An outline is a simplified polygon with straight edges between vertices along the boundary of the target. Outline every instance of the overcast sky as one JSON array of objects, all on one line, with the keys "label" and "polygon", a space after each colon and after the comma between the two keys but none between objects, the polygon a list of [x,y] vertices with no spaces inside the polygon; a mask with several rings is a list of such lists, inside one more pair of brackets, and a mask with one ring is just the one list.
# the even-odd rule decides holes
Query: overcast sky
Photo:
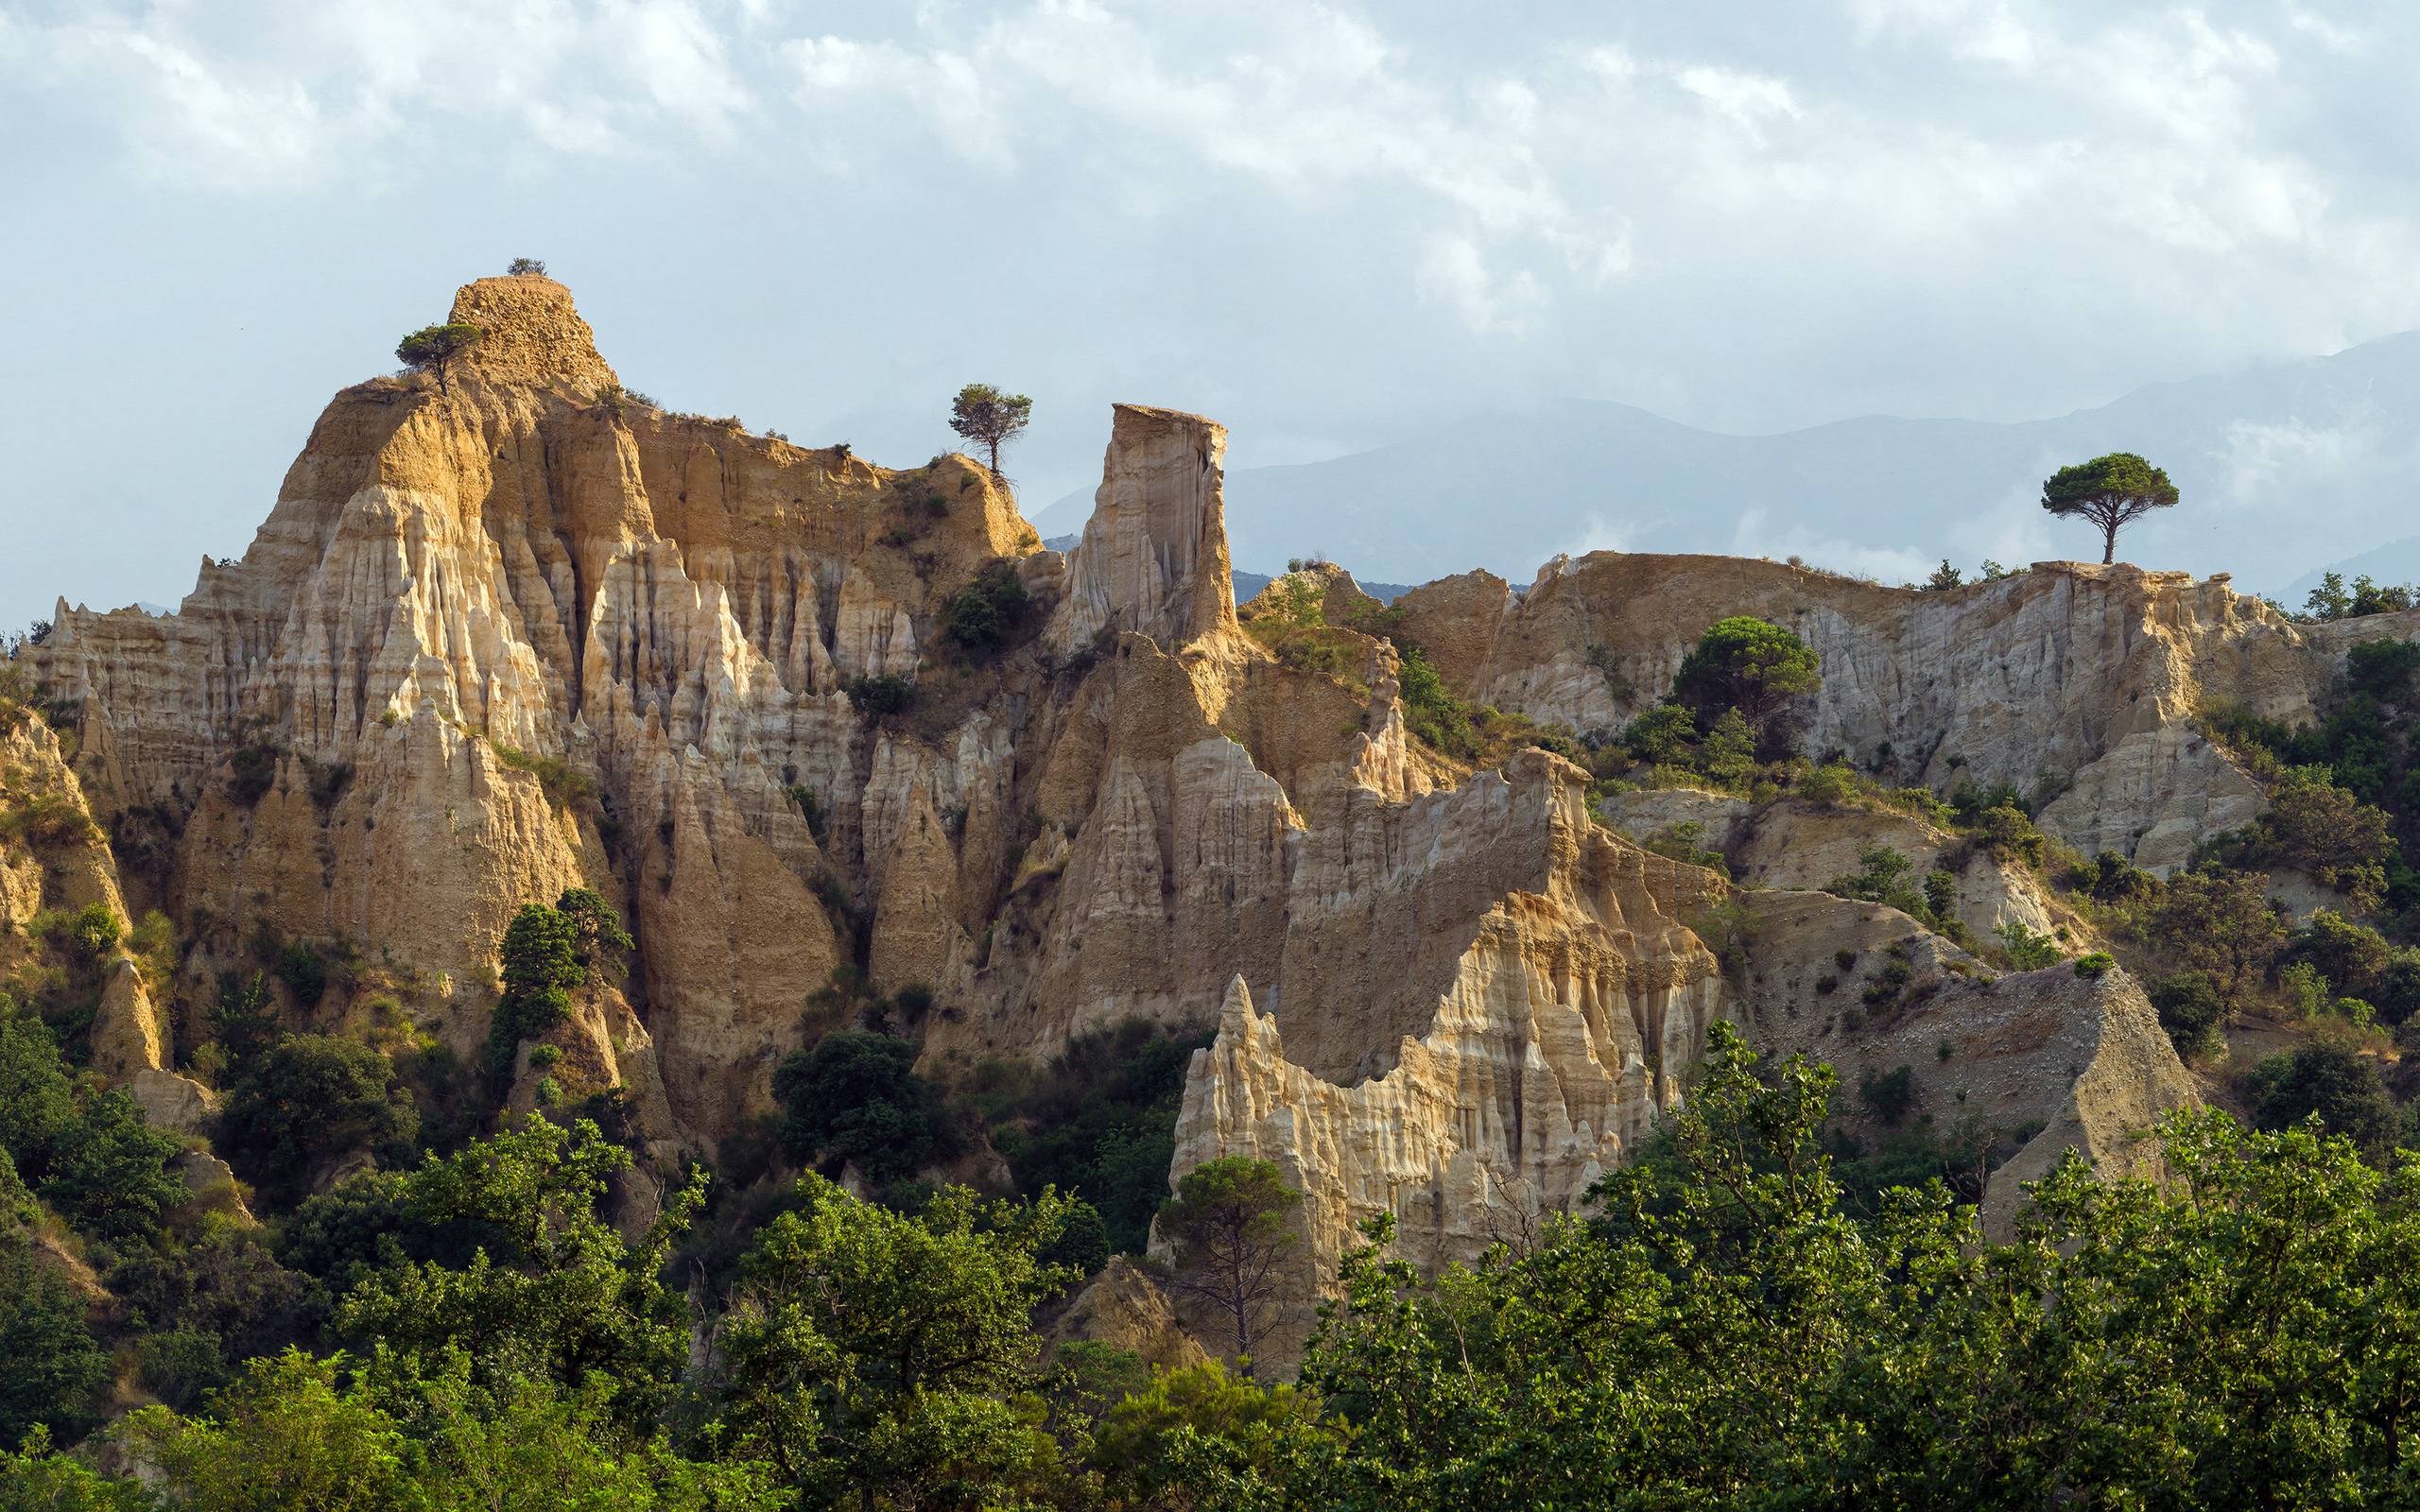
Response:
[{"label": "overcast sky", "polygon": [[0,209],[11,335],[0,374],[0,624],[20,625],[60,593],[99,605],[182,597],[201,556],[241,552],[329,392],[388,367],[399,333],[442,315],[457,284],[535,255],[570,285],[624,380],[664,401],[909,465],[946,446],[946,397],[972,378],[1034,394],[1036,425],[1010,465],[1033,510],[1096,473],[1113,399],[1198,408],[1233,427],[1230,465],[1314,459],[1398,438],[1430,421],[1564,395],[1620,400],[1718,430],[1773,430],[1869,412],[2019,420],[2102,402],[2145,382],[2325,352],[2420,324],[2420,7],[2326,0],[2167,7],[1978,0],[1779,0],[1767,4],[1186,3],[821,4],[802,0],[335,0],[133,4],[0,0]]}]

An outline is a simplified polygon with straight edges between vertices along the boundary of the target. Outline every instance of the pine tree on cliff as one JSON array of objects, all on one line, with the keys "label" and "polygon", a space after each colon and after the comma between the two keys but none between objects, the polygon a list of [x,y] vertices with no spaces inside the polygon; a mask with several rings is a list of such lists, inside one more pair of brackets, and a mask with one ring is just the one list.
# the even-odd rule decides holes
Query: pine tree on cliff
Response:
[{"label": "pine tree on cliff", "polygon": [[1028,396],[1007,394],[988,384],[969,384],[959,392],[953,403],[950,424],[955,433],[986,449],[989,470],[996,480],[999,476],[999,454],[1002,446],[1027,428],[1033,402]]},{"label": "pine tree on cliff", "polygon": [[441,392],[448,392],[448,369],[451,359],[475,343],[484,335],[480,327],[467,322],[424,326],[407,335],[399,342],[395,354],[406,367],[415,371],[432,371],[439,377]]},{"label": "pine tree on cliff", "polygon": [[2116,538],[2123,527],[2153,509],[2172,507],[2180,496],[2167,473],[2135,454],[2114,453],[2059,470],[2043,486],[2041,507],[2057,518],[2085,518],[2101,530],[2104,537],[2104,564],[2113,562]]},{"label": "pine tree on cliff", "polygon": [[1233,1351],[1247,1375],[1252,1373],[1252,1355],[1276,1324],[1271,1309],[1286,1280],[1285,1263],[1303,1242],[1294,1221],[1303,1194],[1287,1185],[1273,1162],[1233,1155],[1209,1161],[1185,1174],[1159,1215],[1159,1228],[1172,1240],[1178,1262],[1168,1280],[1174,1290],[1204,1301],[1232,1331]]}]

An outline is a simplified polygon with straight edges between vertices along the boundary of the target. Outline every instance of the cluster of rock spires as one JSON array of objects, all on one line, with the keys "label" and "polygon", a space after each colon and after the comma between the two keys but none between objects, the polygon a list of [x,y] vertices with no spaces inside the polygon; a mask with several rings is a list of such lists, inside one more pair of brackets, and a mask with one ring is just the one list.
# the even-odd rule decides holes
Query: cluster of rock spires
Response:
[{"label": "cluster of rock spires", "polygon": [[[1356,682],[1282,665],[1238,627],[1221,515],[1222,428],[1194,415],[1118,405],[1094,516],[1071,552],[1047,552],[984,469],[954,455],[905,472],[658,409],[624,394],[562,285],[521,276],[469,284],[452,312],[488,334],[436,382],[382,377],[340,392],[321,416],[244,558],[211,564],[175,615],[68,609],[26,660],[77,735],[72,771],[40,722],[6,735],[6,780],[69,793],[110,838],[0,855],[0,920],[95,900],[176,919],[198,989],[259,933],[351,944],[384,999],[467,1056],[487,1034],[497,941],[514,909],[582,885],[607,896],[638,940],[627,987],[592,995],[562,1035],[568,1073],[626,1092],[658,1160],[706,1149],[767,1106],[772,1063],[803,1041],[806,995],[858,960],[875,990],[929,987],[924,1065],[950,1076],[991,1057],[1050,1057],[1077,1032],[1132,1017],[1219,1031],[1190,1069],[1174,1174],[1221,1153],[1264,1155],[1305,1192],[1309,1251],[1290,1335],[1360,1220],[1390,1211],[1413,1259],[1464,1260],[1569,1205],[1677,1099],[1716,1015],[1740,1022],[1754,1043],[1865,1070],[1915,1064],[1933,1093],[2000,1127],[2040,1130],[1993,1183],[1994,1211],[2068,1146],[2129,1170],[2150,1119],[2196,1092],[2126,974],[1989,974],[1897,911],[1806,891],[1878,836],[1927,860],[1945,840],[1892,816],[1796,813],[1791,833],[1746,836],[1745,885],[1645,850],[1592,816],[1581,770],[1541,750],[1472,774],[1408,736],[1388,641],[1361,635]],[[2063,563],[1948,593],[1911,593],[1763,561],[1599,554],[1552,563],[1524,591],[1479,573],[1413,590],[1395,617],[1461,695],[1584,731],[1614,729],[1659,696],[1706,624],[1748,612],[1795,627],[1823,656],[1806,745],[1893,755],[1904,781],[2068,779],[2044,827],[2164,871],[2260,807],[2259,788],[2192,727],[2197,700],[2222,695],[2270,715],[2307,715],[2350,637],[2288,622],[2216,579]],[[164,1120],[192,1125],[210,1093],[176,1072],[173,1027],[122,962],[95,1029],[96,1056]],[[1894,946],[1940,988],[1887,1026],[1859,1025],[1811,984],[1849,952],[1876,964]],[[1035,622],[1008,650],[973,658],[942,640],[949,599],[1004,563],[1028,593]],[[1984,857],[1969,862],[1959,907],[1974,925],[2051,922],[2046,900]],[[1648,794],[1624,823],[1738,822],[1727,799]],[[918,677],[913,708],[871,714],[865,679]],[[329,1022],[368,1013],[368,985],[321,1005]]]}]

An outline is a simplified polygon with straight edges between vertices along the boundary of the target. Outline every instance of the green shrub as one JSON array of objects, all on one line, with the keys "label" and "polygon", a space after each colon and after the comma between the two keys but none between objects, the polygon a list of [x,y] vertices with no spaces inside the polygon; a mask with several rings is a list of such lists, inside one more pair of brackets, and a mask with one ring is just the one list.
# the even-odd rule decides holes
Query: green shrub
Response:
[{"label": "green shrub", "polygon": [[536,756],[493,739],[487,742],[493,753],[509,768],[528,772],[536,778],[549,805],[559,811],[580,813],[594,817],[601,812],[604,790],[595,777],[577,770],[560,758]]},{"label": "green shrub", "polygon": [[784,1149],[795,1160],[854,1164],[868,1181],[881,1187],[911,1177],[925,1166],[953,1158],[963,1145],[935,1090],[912,1070],[917,1049],[909,1040],[868,1030],[840,1029],[825,1035],[812,1050],[793,1051],[775,1069],[772,1091],[785,1112],[779,1135]]},{"label": "green shrub", "polygon": [[1676,764],[1684,761],[1696,744],[1698,736],[1696,720],[1689,711],[1676,704],[1663,704],[1648,711],[1632,721],[1616,738],[1636,761],[1651,764]]},{"label": "green shrub", "polygon": [[490,1026],[488,1070],[491,1079],[499,1081],[509,1074],[520,1041],[542,1035],[567,1017],[572,1009],[570,991],[587,981],[580,921],[570,911],[540,904],[526,904],[515,914],[500,945],[502,990]]},{"label": "green shrub", "polygon": [[811,834],[821,844],[826,839],[826,819],[822,805],[812,791],[801,784],[793,782],[785,785],[784,792],[802,816]]},{"label": "green shrub", "polygon": [[915,703],[918,692],[914,679],[897,674],[884,674],[849,679],[843,686],[853,707],[859,713],[877,719],[906,711]]},{"label": "green shrub", "polygon": [[213,1032],[230,1062],[239,1069],[253,1057],[272,1044],[279,1034],[279,1021],[262,972],[254,971],[249,978],[230,971],[219,974],[217,1000],[210,1014]]},{"label": "green shrub", "polygon": [[319,951],[306,942],[297,940],[288,943],[279,954],[276,964],[276,973],[291,993],[297,1005],[306,1010],[315,1006],[324,994],[328,978],[327,965]]},{"label": "green shrub", "polygon": [[386,1057],[369,1046],[341,1037],[289,1036],[264,1053],[232,1091],[219,1119],[217,1142],[223,1153],[265,1191],[286,1201],[300,1195],[311,1172],[320,1165],[356,1152],[394,1156],[406,1152],[419,1124],[408,1094],[394,1085],[393,1068]]},{"label": "green shrub", "polygon": [[1846,763],[1827,762],[1818,766],[1798,787],[1798,796],[1802,799],[1837,805],[1849,802],[1860,796],[1863,790],[1858,775]]},{"label": "green shrub", "polygon": [[2223,1047],[2218,1030],[2230,1009],[2217,984],[2204,971],[2180,971],[2164,976],[2148,985],[2147,993],[2164,1028],[2182,1056],[2207,1056]]},{"label": "green shrub", "polygon": [[2055,938],[2032,931],[2019,919],[2011,919],[2003,923],[1995,931],[2014,971],[2026,971],[2040,970],[2055,964],[2063,957]]},{"label": "green shrub", "polygon": [[1927,903],[1909,884],[1914,864],[1904,854],[1888,846],[1878,844],[1859,849],[1860,872],[1838,877],[1824,885],[1823,890],[1846,899],[1880,903],[1918,918],[1930,918]]},{"label": "green shrub", "polygon": [[1702,821],[1685,820],[1667,826],[1639,842],[1641,848],[1656,854],[1714,871],[1727,880],[1731,875],[1723,852],[1703,847],[1699,843],[1705,829]]},{"label": "green shrub", "polygon": [[1037,1195],[1047,1187],[1080,1194],[1100,1211],[1109,1246],[1117,1252],[1141,1253],[1147,1244],[1151,1217],[1167,1194],[1167,1175],[1175,1151],[1174,1132],[1191,1055],[1210,1041],[1209,1032],[1175,1037],[1145,1020],[1132,1019],[1071,1037],[1063,1052],[1029,1080],[976,1094],[974,1101],[991,1126],[993,1141],[1009,1162],[1021,1194]]},{"label": "green shrub", "polygon": [[114,911],[101,902],[92,902],[66,917],[60,931],[61,942],[80,960],[90,965],[99,965],[113,954],[124,936],[124,923]]},{"label": "green shrub", "polygon": [[2392,1145],[2403,1122],[2374,1061],[2349,1049],[2321,1041],[2263,1060],[2247,1078],[2247,1091],[2255,1106],[2255,1121],[2265,1129],[2286,1128],[2316,1116],[2328,1131],[2343,1136],[2375,1156]]},{"label": "green shrub", "polygon": [[2075,972],[2080,978],[2100,978],[2116,966],[2117,962],[2112,955],[2104,952],[2093,952],[2077,958],[2073,964]]},{"label": "green shrub", "polygon": [[1912,1108],[1916,1098],[1913,1068],[1903,1064],[1886,1074],[1867,1074],[1860,1078],[1858,1092],[1860,1101],[1871,1113],[1886,1125],[1895,1125],[1902,1122]]},{"label": "green shrub", "polygon": [[1399,644],[1398,689],[1408,730],[1431,747],[1457,760],[1470,761],[1478,754],[1478,745],[1467,705],[1451,694],[1422,648],[1409,643]]},{"label": "green shrub", "polygon": [[1015,641],[1030,618],[1031,600],[1012,563],[995,561],[949,599],[943,614],[943,634],[969,654],[983,656],[994,653]]}]

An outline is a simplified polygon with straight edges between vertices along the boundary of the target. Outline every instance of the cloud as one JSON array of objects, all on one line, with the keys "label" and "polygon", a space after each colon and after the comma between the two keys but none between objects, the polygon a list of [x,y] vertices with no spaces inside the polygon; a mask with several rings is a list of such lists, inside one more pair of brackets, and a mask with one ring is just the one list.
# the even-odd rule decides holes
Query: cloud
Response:
[{"label": "cloud", "polygon": [[683,144],[727,145],[753,101],[734,67],[724,28],[694,0],[426,0],[402,7],[372,0],[282,0],[245,8],[103,2],[64,22],[13,24],[0,76],[110,125],[141,172],[185,187],[254,194],[305,190],[451,125],[467,125],[497,139],[567,156],[660,150]]},{"label": "cloud", "polygon": [[1918,581],[1929,576],[1935,564],[1918,552],[1858,543],[1795,525],[1776,526],[1764,507],[1744,509],[1737,522],[1730,549],[1736,555],[1783,560],[1799,559],[1815,566],[1866,577],[1889,584]]},{"label": "cloud", "polygon": [[2228,424],[2221,459],[2223,480],[2221,498],[2227,507],[2240,510],[2260,508],[2273,505],[2282,492],[2335,482],[2383,467],[2385,438],[2375,422],[2355,421],[2327,426],[2298,419],[2276,422],[2238,420]]},{"label": "cloud", "polygon": [[[0,13],[0,122],[61,185],[40,210],[129,219],[164,186],[224,211],[227,229],[354,215],[347,230],[438,255],[414,210],[441,188],[465,223],[506,214],[563,232],[551,255],[568,274],[592,230],[666,283],[811,261],[822,299],[765,314],[751,338],[820,352],[878,348],[886,383],[917,392],[974,341],[1062,384],[1168,388],[1268,430],[1378,445],[1435,418],[1566,396],[1626,400],[1709,428],[1767,431],[1869,411],[2021,417],[2096,404],[2144,381],[2325,350],[2420,322],[2420,186],[2398,136],[2420,12],[2271,0],[2106,8],[2077,0],[1858,0],[1754,8],[1400,8],[1340,0],[928,0],[886,6],[728,0],[88,0]],[[831,386],[873,382],[836,362]]]},{"label": "cloud", "polygon": [[1449,236],[1440,239],[1421,261],[1418,287],[1423,296],[1451,305],[1473,330],[1485,332],[1518,329],[1535,318],[1544,298],[1535,277],[1522,270],[1501,279],[1490,273],[1478,248],[1466,237]]}]

